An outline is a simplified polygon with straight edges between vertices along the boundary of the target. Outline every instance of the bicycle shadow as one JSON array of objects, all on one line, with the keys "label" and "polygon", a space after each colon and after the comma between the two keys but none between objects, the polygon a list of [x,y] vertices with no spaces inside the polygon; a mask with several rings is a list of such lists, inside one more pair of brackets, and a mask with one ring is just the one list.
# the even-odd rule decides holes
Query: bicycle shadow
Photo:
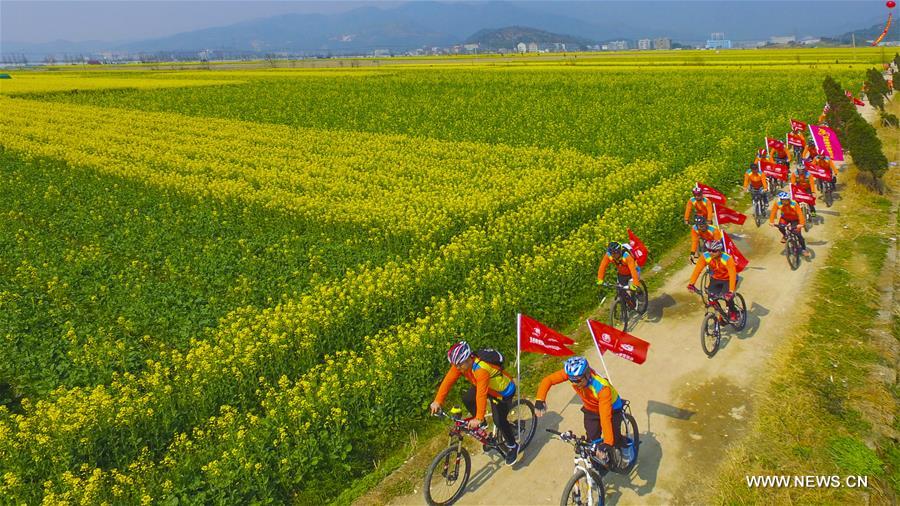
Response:
[{"label": "bicycle shadow", "polygon": [[[550,434],[543,428],[558,428],[562,418],[558,413],[548,411],[539,419],[534,437],[524,451],[522,459],[511,468],[515,470],[525,467],[535,459],[540,450],[551,439]],[[504,458],[495,452],[490,452],[488,455],[490,462],[472,474],[466,488],[466,492],[472,492],[477,490],[487,483],[500,468],[507,467]]]},{"label": "bicycle shadow", "polygon": [[769,309],[754,301],[751,305],[747,312],[747,321],[743,330],[737,334],[737,338],[742,340],[752,338],[760,328],[762,317],[766,316],[771,312]]},{"label": "bicycle shadow", "polygon": [[649,302],[646,314],[647,318],[646,322],[654,323],[661,322],[665,309],[676,305],[676,300],[669,294],[664,294],[655,298]]},{"label": "bicycle shadow", "polygon": [[623,490],[630,490],[640,497],[650,494],[654,489],[657,482],[662,455],[662,446],[654,433],[649,431],[640,434],[640,443],[637,463],[628,475],[610,472],[605,475],[603,479],[606,490],[606,499],[608,503],[615,504],[620,500]]}]

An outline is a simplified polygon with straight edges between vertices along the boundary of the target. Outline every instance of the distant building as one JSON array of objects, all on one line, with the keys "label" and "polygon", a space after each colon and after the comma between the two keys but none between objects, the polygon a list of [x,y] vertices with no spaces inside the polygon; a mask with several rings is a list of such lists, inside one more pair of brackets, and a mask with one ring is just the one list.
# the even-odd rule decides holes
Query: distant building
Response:
[{"label": "distant building", "polygon": [[637,48],[640,50],[650,50],[652,46],[652,43],[650,39],[639,39],[637,43]]},{"label": "distant building", "polygon": [[661,50],[671,50],[671,40],[668,38],[658,38],[653,40],[653,45],[654,49]]},{"label": "distant building", "polygon": [[705,47],[708,49],[732,49],[732,44],[731,40],[725,39],[725,35],[724,32],[714,32],[706,43]]},{"label": "distant building", "polygon": [[537,43],[533,42],[531,42],[527,44],[527,51],[530,53],[537,53],[539,50]]},{"label": "distant building", "polygon": [[608,44],[609,50],[616,51],[629,49],[628,41],[623,40],[618,41],[613,41]]},{"label": "distant building", "polygon": [[517,51],[520,53],[526,53],[528,49],[526,44],[522,42],[519,42],[516,46]]},{"label": "distant building", "polygon": [[791,43],[796,41],[796,36],[773,36],[768,39],[771,44],[786,44]]},{"label": "distant building", "polygon": [[463,47],[466,51],[475,51],[479,48],[479,44],[478,43],[475,43],[471,44],[464,44]]}]

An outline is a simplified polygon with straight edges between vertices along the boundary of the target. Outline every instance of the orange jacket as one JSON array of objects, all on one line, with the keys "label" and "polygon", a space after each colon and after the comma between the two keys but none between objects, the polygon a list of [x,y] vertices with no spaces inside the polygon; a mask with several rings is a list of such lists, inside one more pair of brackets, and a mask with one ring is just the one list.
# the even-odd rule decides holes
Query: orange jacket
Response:
[{"label": "orange jacket", "polygon": [[780,150],[776,150],[774,149],[770,150],[770,159],[774,162],[776,157],[779,158],[786,159],[790,161],[792,158],[791,154],[791,150],[785,148]]},{"label": "orange jacket", "polygon": [[817,159],[815,163],[820,167],[830,169],[832,177],[837,173],[837,169],[833,161],[829,160],[826,161],[823,157],[819,159]]},{"label": "orange jacket", "polygon": [[[608,381],[591,370],[591,378],[586,387],[581,389],[572,383],[572,387],[581,399],[586,410],[600,414],[601,433],[606,444],[613,445],[615,441],[612,423],[612,409],[622,409],[623,403],[616,390]],[[545,401],[548,393],[552,386],[568,381],[568,377],[564,370],[560,370],[543,378],[538,389],[536,400]]]},{"label": "orange jacket", "polygon": [[692,241],[691,252],[693,253],[697,252],[699,242],[701,238],[705,241],[720,240],[722,239],[721,229],[711,224],[707,224],[706,228],[701,230],[695,225],[691,227],[691,235]]},{"label": "orange jacket", "polygon": [[[476,386],[476,408],[475,419],[484,420],[488,395],[499,399],[504,396],[494,387],[505,390],[510,389],[514,392],[515,384],[511,381],[512,377],[506,372],[476,358],[475,363],[470,371],[463,374],[469,382]],[[451,365],[438,389],[434,402],[441,405],[458,379],[463,373],[455,365]]]},{"label": "orange jacket", "polygon": [[615,264],[617,269],[617,273],[621,275],[631,275],[633,284],[637,285],[639,281],[639,275],[636,262],[631,254],[627,251],[623,251],[621,260],[617,262],[609,253],[605,253],[598,270],[597,280],[603,280],[607,267],[611,262]]},{"label": "orange jacket", "polygon": [[713,215],[712,202],[704,196],[699,199],[693,197],[688,200],[685,208],[684,219],[685,221],[690,220],[692,211],[699,215],[704,216],[708,219],[706,220],[711,220]]},{"label": "orange jacket", "polygon": [[769,189],[766,175],[762,172],[758,170],[755,174],[752,170],[747,170],[745,174],[743,186],[745,190],[751,185],[754,189],[758,189],[761,187],[767,190]]},{"label": "orange jacket", "polygon": [[801,143],[801,154],[806,148],[807,142],[805,136],[802,132],[791,132],[795,135],[798,136]]},{"label": "orange jacket", "polygon": [[773,205],[770,217],[770,223],[774,223],[780,209],[781,213],[781,218],[786,221],[798,221],[800,226],[805,226],[805,217],[798,203],[791,199],[788,204],[783,206],[781,204],[779,199]]},{"label": "orange jacket", "polygon": [[815,185],[814,178],[811,174],[807,173],[806,177],[798,177],[795,172],[792,172],[790,178],[790,183],[796,186],[806,192],[812,194],[810,195],[815,195]]},{"label": "orange jacket", "polygon": [[702,254],[695,267],[689,282],[692,286],[696,282],[705,267],[708,267],[712,278],[718,280],[728,280],[729,284],[729,291],[734,292],[736,287],[736,280],[737,276],[736,267],[733,259],[730,255],[723,253],[719,259],[714,259],[709,252]]}]

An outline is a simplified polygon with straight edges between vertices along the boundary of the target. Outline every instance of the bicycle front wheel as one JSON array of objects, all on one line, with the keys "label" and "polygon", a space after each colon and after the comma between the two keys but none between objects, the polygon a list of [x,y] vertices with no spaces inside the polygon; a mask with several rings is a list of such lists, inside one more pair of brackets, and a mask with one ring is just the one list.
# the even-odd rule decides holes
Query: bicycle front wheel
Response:
[{"label": "bicycle front wheel", "polygon": [[789,264],[792,270],[796,270],[800,265],[800,249],[799,242],[795,236],[791,235],[788,240],[787,243],[786,253]]},{"label": "bicycle front wheel", "polygon": [[624,304],[621,297],[617,297],[613,303],[610,310],[610,325],[617,328],[621,328],[623,331],[627,331],[628,317],[628,313],[626,304]]},{"label": "bicycle front wheel", "polygon": [[464,491],[470,475],[471,467],[471,461],[468,451],[457,444],[453,444],[438,454],[429,466],[426,472],[423,490],[426,503],[431,506],[444,506],[452,504],[460,498]]},{"label": "bicycle front wheel", "polygon": [[520,450],[524,450],[528,446],[535,434],[537,426],[537,422],[534,405],[530,400],[522,398],[514,401],[507,417],[507,419],[516,435]]},{"label": "bicycle front wheel", "polygon": [[738,293],[735,293],[734,302],[736,308],[740,316],[739,321],[733,324],[736,330],[740,331],[744,329],[746,325],[747,321],[747,307],[744,299],[742,295]]},{"label": "bicycle front wheel", "polygon": [[720,331],[718,325],[718,319],[717,315],[709,313],[705,315],[701,328],[701,343],[703,350],[708,357],[713,357],[718,350],[720,342]]},{"label": "bicycle front wheel", "polygon": [[634,294],[635,299],[636,303],[636,310],[639,314],[643,315],[647,311],[649,303],[649,299],[648,292],[645,282],[642,280],[639,281],[638,288]]},{"label": "bicycle front wheel", "polygon": [[579,469],[574,474],[565,487],[561,500],[561,506],[605,506],[605,489],[600,476],[596,473],[590,471],[590,479],[583,469]]}]

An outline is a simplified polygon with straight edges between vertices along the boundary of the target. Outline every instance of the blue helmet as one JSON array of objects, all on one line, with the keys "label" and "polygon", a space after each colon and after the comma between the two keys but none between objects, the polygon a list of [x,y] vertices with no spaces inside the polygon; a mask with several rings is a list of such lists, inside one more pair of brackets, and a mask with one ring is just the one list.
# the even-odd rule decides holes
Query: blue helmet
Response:
[{"label": "blue helmet", "polygon": [[570,381],[576,381],[583,376],[589,369],[589,365],[586,359],[581,356],[574,356],[567,359],[564,364],[564,369]]},{"label": "blue helmet", "polygon": [[783,191],[782,191],[777,194],[777,198],[780,199],[790,199],[790,196],[787,192]]}]

